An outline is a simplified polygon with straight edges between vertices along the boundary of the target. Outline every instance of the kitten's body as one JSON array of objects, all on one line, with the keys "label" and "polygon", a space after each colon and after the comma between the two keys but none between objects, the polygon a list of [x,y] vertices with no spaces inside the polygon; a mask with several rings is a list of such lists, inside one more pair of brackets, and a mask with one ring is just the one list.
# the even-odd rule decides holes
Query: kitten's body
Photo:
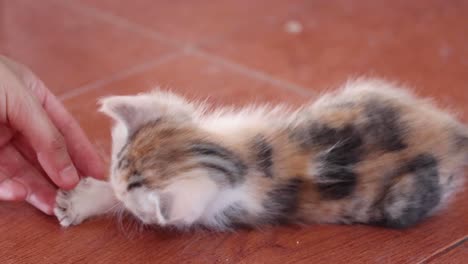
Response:
[{"label": "kitten's body", "polygon": [[[463,171],[468,151],[468,130],[449,115],[436,109],[430,104],[384,82],[362,80],[347,84],[343,90],[322,97],[313,103],[293,112],[283,108],[250,108],[238,111],[231,110],[205,111],[203,107],[191,104],[176,96],[159,92],[131,97],[111,97],[103,101],[103,111],[118,121],[113,131],[113,152],[110,185],[88,179],[67,195],[63,192],[58,195],[56,213],[63,225],[75,224],[120,202],[144,223],[184,227],[199,225],[220,229],[241,226],[256,226],[281,223],[355,223],[376,224],[398,228],[412,226],[444,205],[462,185]],[[93,189],[107,189],[101,197],[91,194]]]}]

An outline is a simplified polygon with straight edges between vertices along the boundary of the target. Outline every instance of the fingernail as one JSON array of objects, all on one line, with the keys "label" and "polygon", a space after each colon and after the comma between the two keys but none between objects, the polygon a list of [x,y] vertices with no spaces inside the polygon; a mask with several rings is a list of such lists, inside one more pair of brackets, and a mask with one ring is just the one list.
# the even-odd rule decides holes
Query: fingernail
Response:
[{"label": "fingernail", "polygon": [[64,169],[60,172],[60,176],[64,186],[60,186],[66,188],[71,188],[75,186],[78,182],[79,181],[79,177],[77,172],[75,168],[72,166],[70,166]]}]

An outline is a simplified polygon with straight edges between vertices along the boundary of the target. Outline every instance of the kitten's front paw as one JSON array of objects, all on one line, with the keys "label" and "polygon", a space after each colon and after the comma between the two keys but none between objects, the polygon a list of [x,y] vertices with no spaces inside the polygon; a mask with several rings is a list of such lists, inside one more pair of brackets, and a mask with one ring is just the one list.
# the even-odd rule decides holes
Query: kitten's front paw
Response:
[{"label": "kitten's front paw", "polygon": [[56,202],[54,210],[55,215],[59,221],[61,226],[67,227],[73,225],[79,224],[84,220],[85,216],[80,215],[80,205],[82,208],[83,198],[79,196],[83,196],[83,190],[89,185],[87,179],[82,179],[78,185],[75,189],[68,191],[63,190],[59,190],[56,197]]},{"label": "kitten's front paw", "polygon": [[71,191],[67,191],[59,190],[59,191],[56,197],[56,204],[54,209],[54,213],[57,218],[59,221],[61,226],[67,227],[71,225],[79,224],[82,221],[78,219],[78,215],[74,209],[73,206],[73,202],[68,198],[70,195]]},{"label": "kitten's front paw", "polygon": [[90,217],[107,213],[118,205],[117,201],[110,186],[107,182],[101,181],[91,178],[83,178],[73,190],[69,191],[60,190],[57,194],[54,212],[59,221],[62,226],[66,227],[79,224],[83,221]]}]

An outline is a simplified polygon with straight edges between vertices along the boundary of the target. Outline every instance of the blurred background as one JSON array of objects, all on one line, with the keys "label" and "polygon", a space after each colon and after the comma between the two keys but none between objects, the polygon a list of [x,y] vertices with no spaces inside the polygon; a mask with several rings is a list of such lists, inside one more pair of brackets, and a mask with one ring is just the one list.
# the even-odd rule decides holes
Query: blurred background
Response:
[{"label": "blurred background", "polygon": [[[417,93],[434,98],[437,103],[460,113],[463,120],[468,119],[468,0],[397,0],[393,1],[305,0],[192,0],[132,0],[0,0],[0,53],[27,65],[47,84],[79,121],[104,158],[108,160],[109,138],[109,121],[96,112],[96,100],[101,96],[113,94],[133,94],[159,86],[193,98],[207,98],[216,105],[240,105],[255,102],[301,104],[330,89],[334,89],[350,78],[363,75],[384,78],[411,86]],[[141,261],[152,258],[172,262],[192,260],[204,252],[203,259],[195,263],[233,262],[264,263],[265,257],[278,263],[311,261],[348,262],[350,256],[361,263],[414,263],[429,260],[442,263],[458,263],[467,258],[468,208],[465,195],[449,212],[416,229],[407,232],[381,231],[363,227],[330,227],[301,230],[279,229],[258,234],[246,233],[226,235],[180,238],[146,236],[139,242],[127,246],[114,226],[105,221],[85,224],[80,231],[58,234],[56,223],[27,207],[18,206],[1,213],[11,218],[15,225],[40,238],[47,237],[50,247],[41,248],[39,256],[54,254],[56,245],[65,243],[70,249],[62,249],[55,259],[43,259],[30,250],[10,260],[32,261],[45,263],[89,260],[93,248],[107,247],[113,253],[124,248],[130,252],[123,259],[119,254],[93,253],[110,261]],[[7,232],[13,225],[6,225],[6,237],[12,238],[2,248],[28,247],[30,237],[18,238],[15,232]],[[17,214],[36,219],[34,224],[22,221]],[[145,251],[148,243],[155,245],[162,251]]]}]

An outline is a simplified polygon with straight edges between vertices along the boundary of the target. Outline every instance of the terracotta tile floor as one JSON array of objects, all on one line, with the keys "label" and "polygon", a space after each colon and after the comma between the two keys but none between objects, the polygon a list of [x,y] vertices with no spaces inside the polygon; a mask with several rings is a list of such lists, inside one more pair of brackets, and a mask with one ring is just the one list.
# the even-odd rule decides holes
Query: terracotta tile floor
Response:
[{"label": "terracotta tile floor", "polygon": [[[28,65],[46,82],[78,120],[107,161],[109,146],[109,121],[96,112],[96,99],[104,95],[137,93],[159,85],[194,98],[209,98],[217,105],[237,105],[255,102],[284,102],[294,105],[302,103],[339,84],[347,78],[361,74],[384,77],[414,86],[418,93],[432,97],[440,104],[459,112],[464,121],[468,120],[468,1],[402,1],[340,1],[222,0],[218,1],[92,0],[67,1],[63,0],[0,0],[0,52]],[[56,221],[21,203],[0,203],[0,263],[311,263],[468,263],[468,192],[465,192],[443,213],[410,230],[398,231],[359,226],[337,226],[285,227],[225,234],[202,232],[179,234],[160,230],[141,232],[135,223],[107,218],[94,219],[74,228],[62,230]]]}]

